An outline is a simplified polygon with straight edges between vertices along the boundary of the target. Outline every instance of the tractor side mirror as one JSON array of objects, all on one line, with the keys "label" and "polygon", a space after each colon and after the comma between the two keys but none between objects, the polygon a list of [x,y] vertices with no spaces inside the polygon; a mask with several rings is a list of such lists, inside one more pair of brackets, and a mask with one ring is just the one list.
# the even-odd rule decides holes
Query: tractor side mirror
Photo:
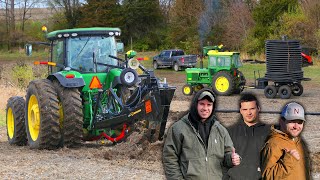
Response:
[{"label": "tractor side mirror", "polygon": [[32,54],[32,44],[26,44],[25,47],[25,52],[27,56],[31,56]]},{"label": "tractor side mirror", "polygon": [[118,42],[116,43],[117,47],[117,52],[119,53],[123,53],[124,51],[124,44],[122,42]]}]

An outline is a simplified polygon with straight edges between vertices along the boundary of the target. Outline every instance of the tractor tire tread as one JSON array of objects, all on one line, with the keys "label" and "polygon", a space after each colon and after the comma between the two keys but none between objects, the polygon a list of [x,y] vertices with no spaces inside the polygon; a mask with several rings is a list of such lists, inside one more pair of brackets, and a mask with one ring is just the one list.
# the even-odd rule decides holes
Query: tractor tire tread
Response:
[{"label": "tractor tire tread", "polygon": [[8,109],[11,108],[14,116],[14,135],[12,139],[9,138],[9,134],[8,137],[9,144],[13,144],[15,145],[22,146],[27,144],[27,138],[25,126],[25,100],[20,96],[13,96],[8,99],[7,104],[6,112],[8,112]]},{"label": "tractor tire tread", "polygon": [[83,136],[83,129],[82,131],[83,122],[82,99],[81,99],[79,90],[76,88],[66,88],[60,85],[60,83],[56,81],[53,82],[54,86],[57,92],[59,101],[60,101],[63,109],[63,123],[61,131],[62,137],[61,142],[62,140],[61,145],[70,148],[78,147],[81,145]]},{"label": "tractor tire tread", "polygon": [[61,138],[59,122],[59,108],[58,103],[57,94],[55,90],[51,81],[47,79],[41,79],[39,80],[35,80],[30,82],[27,90],[26,100],[27,98],[26,107],[26,127],[28,127],[28,102],[31,95],[35,95],[37,99],[39,107],[40,117],[40,121],[39,136],[35,142],[31,138],[29,132],[28,134],[29,129],[27,128],[28,141],[30,148],[35,149],[57,149],[59,146],[60,138]]}]

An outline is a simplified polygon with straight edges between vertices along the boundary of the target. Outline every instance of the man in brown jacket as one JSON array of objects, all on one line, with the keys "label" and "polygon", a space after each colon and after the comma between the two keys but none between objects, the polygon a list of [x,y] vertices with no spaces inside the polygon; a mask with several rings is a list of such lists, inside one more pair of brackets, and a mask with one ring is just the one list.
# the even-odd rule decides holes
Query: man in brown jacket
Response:
[{"label": "man in brown jacket", "polygon": [[262,178],[269,180],[294,180],[292,179],[301,180],[306,180],[310,179],[310,169],[307,149],[303,141],[300,136],[305,122],[304,109],[300,104],[293,102],[286,104],[282,111],[281,116],[279,123],[280,127],[272,126],[271,133],[264,147],[261,152],[261,158]]}]

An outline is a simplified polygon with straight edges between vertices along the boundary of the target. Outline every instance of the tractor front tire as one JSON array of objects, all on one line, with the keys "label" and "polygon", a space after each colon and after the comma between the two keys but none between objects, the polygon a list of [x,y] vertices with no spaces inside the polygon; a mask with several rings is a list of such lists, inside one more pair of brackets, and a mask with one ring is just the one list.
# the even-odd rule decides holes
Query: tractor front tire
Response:
[{"label": "tractor front tire", "polygon": [[213,81],[212,86],[214,92],[218,95],[226,96],[231,95],[234,91],[234,87],[235,85],[234,80],[232,76],[229,72],[224,71],[220,71],[213,77]]},{"label": "tractor front tire", "polygon": [[81,145],[81,141],[83,136],[83,129],[82,131],[83,121],[82,100],[78,88],[66,88],[62,86],[57,80],[53,84],[57,93],[59,102],[59,108],[60,118],[59,122],[61,131],[61,138],[60,145],[70,148],[78,147]]},{"label": "tractor front tire", "polygon": [[185,84],[182,88],[182,92],[184,95],[191,96],[193,93],[193,89],[191,85],[187,84]]},{"label": "tractor front tire", "polygon": [[265,87],[264,92],[265,97],[269,98],[270,99],[275,98],[277,94],[277,90],[275,86],[271,85],[269,85]]},{"label": "tractor front tire", "polygon": [[8,99],[6,110],[7,114],[6,119],[7,128],[7,132],[9,144],[22,146],[27,144],[27,138],[25,124],[25,101],[23,97],[17,96],[15,96]]},{"label": "tractor front tire", "polygon": [[35,149],[57,149],[61,138],[59,122],[60,115],[59,114],[59,104],[57,94],[55,90],[51,81],[46,79],[30,81],[27,91],[26,100],[26,113],[25,117],[26,129],[28,141],[30,148]]},{"label": "tractor front tire", "polygon": [[281,99],[289,99],[291,96],[292,92],[291,88],[287,85],[282,85],[279,89],[279,90],[278,92]]}]

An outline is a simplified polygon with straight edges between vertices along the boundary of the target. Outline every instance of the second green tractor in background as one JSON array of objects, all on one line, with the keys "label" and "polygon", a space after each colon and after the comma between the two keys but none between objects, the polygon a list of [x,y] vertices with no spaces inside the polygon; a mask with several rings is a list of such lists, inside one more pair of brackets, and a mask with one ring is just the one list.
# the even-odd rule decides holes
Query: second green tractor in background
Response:
[{"label": "second green tractor in background", "polygon": [[184,95],[191,95],[204,87],[204,85],[211,87],[216,94],[221,95],[227,96],[233,94],[238,94],[243,91],[244,87],[246,83],[246,80],[242,72],[237,69],[242,66],[240,59],[240,53],[236,52],[222,52],[222,46],[207,46],[203,48],[203,52],[204,56],[208,57],[208,68],[186,68],[186,84],[183,86],[182,91]]}]

